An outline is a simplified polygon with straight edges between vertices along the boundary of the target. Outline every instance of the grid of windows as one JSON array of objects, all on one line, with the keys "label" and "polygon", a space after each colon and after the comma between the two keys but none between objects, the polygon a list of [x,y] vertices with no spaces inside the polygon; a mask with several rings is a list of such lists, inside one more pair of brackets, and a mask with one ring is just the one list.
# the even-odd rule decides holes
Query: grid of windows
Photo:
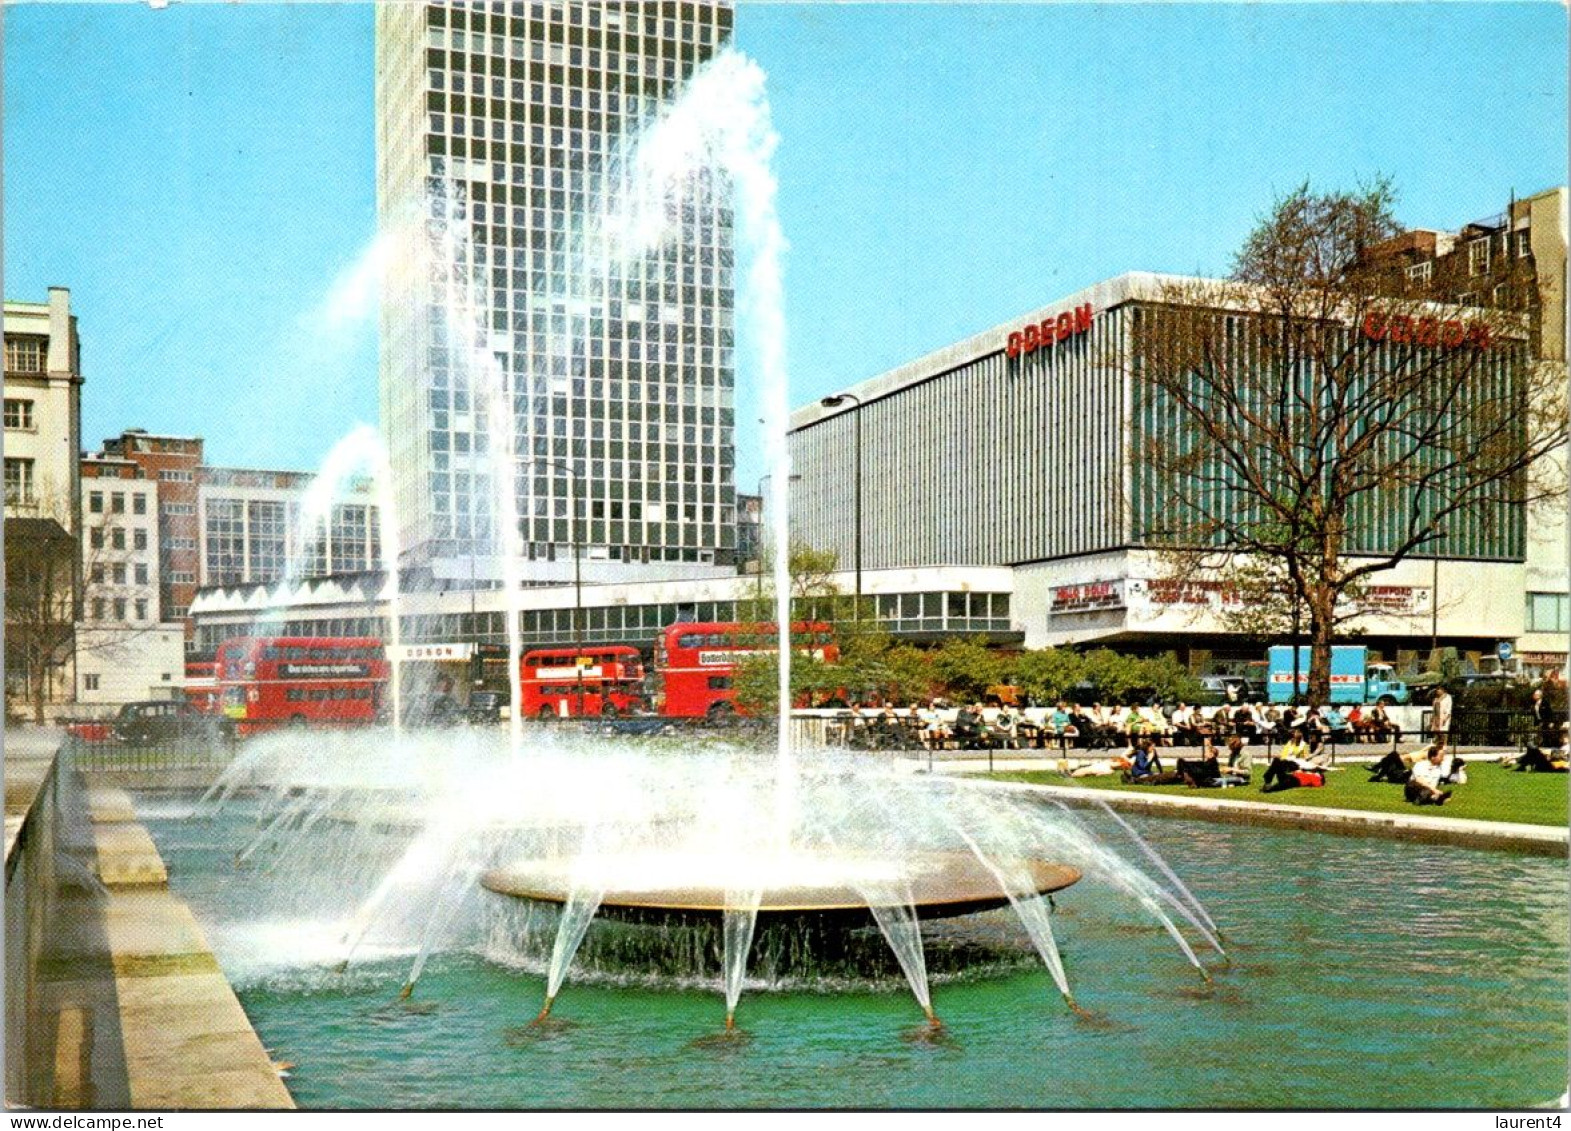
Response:
[{"label": "grid of windows", "polygon": [[4,475],[5,501],[7,506],[23,506],[36,503],[34,475],[35,460],[19,458],[5,458],[4,463]]},{"label": "grid of windows", "polygon": [[16,398],[5,398],[3,403],[4,423],[4,430],[25,431],[35,430],[34,415],[34,402],[28,399]]},{"label": "grid of windows", "polygon": [[334,573],[359,572],[372,568],[369,552],[368,507],[348,504],[335,506],[332,512],[330,537]]},{"label": "grid of windows", "polygon": [[5,341],[5,368],[7,373],[22,374],[41,374],[45,371],[48,337],[17,335],[7,335]]},{"label": "grid of windows", "polygon": [[[492,436],[510,432],[488,418],[497,371],[511,417],[519,538],[531,557],[566,556],[580,539],[592,556],[617,560],[728,560],[734,546],[732,220],[724,190],[705,181],[675,211],[675,238],[656,254],[621,264],[583,236],[585,213],[610,208],[624,142],[730,34],[731,12],[725,4],[518,4],[453,2],[426,5],[421,26],[391,5],[378,10],[382,81],[378,91],[385,207],[418,207],[432,218],[428,245],[413,251],[428,268],[395,279],[411,348],[384,350],[383,386],[401,510],[419,542],[441,555],[487,551],[495,542]],[[398,133],[411,128],[423,134],[425,153],[412,156]]]},{"label": "grid of windows", "polygon": [[248,580],[252,582],[270,583],[281,579],[285,574],[287,555],[287,511],[285,502],[253,500],[247,503],[248,517],[247,546]]},{"label": "grid of windows", "polygon": [[206,505],[206,576],[208,584],[219,585],[238,584],[244,580],[245,559],[244,548],[245,509],[243,500],[209,499]]}]

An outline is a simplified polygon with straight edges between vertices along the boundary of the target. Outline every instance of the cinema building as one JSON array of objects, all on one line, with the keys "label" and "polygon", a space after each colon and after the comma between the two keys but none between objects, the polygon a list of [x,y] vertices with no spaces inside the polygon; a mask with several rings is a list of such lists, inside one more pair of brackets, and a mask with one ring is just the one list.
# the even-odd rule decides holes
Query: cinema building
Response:
[{"label": "cinema building", "polygon": [[[1233,629],[1231,586],[1202,576],[1179,580],[1160,545],[1148,536],[1171,503],[1139,454],[1146,444],[1171,442],[1170,421],[1139,375],[1131,343],[1139,325],[1214,283],[1149,274],[1126,273],[854,386],[841,396],[799,409],[792,418],[792,517],[795,536],[816,548],[834,550],[843,568],[861,565],[864,591],[888,572],[919,573],[932,569],[997,571],[1009,577],[1010,623],[1026,646],[1103,644],[1131,651],[1176,651],[1198,668],[1211,659],[1260,658],[1262,643]],[[1352,627],[1395,662],[1429,649],[1433,640],[1483,659],[1523,634],[1526,584],[1526,507],[1501,501],[1450,521],[1436,554],[1414,555],[1374,578]],[[1374,320],[1349,330],[1377,362],[1421,333],[1435,351],[1471,351],[1482,380],[1508,383],[1527,359],[1527,342],[1495,334],[1455,310],[1412,322]],[[1350,520],[1350,550],[1378,556],[1396,541],[1406,512],[1378,497]]]}]

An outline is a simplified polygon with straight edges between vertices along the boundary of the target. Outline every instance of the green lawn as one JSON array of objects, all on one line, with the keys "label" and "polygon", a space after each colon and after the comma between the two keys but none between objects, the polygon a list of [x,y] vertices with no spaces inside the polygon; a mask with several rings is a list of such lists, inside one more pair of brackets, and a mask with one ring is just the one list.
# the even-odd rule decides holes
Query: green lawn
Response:
[{"label": "green lawn", "polygon": [[[1302,788],[1264,795],[1257,784],[1242,788],[1197,790],[1182,786],[1140,786],[1123,784],[1118,777],[1070,778],[1057,772],[1001,773],[1000,778],[1033,783],[1192,796],[1238,802],[1261,801],[1279,804],[1563,826],[1568,819],[1568,776],[1515,772],[1491,763],[1467,762],[1468,784],[1455,787],[1452,799],[1443,807],[1408,805],[1401,786],[1384,783],[1369,784],[1367,767],[1355,765],[1328,773],[1326,788]],[[1264,771],[1257,766],[1253,776],[1258,784]]]}]

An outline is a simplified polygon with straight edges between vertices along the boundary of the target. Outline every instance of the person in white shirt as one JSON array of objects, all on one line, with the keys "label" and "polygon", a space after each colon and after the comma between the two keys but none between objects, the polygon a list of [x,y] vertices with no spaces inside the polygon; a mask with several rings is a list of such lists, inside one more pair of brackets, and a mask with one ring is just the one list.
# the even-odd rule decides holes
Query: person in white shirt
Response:
[{"label": "person in white shirt", "polygon": [[1444,749],[1439,743],[1429,747],[1424,758],[1416,762],[1404,787],[1406,800],[1417,805],[1444,805],[1452,795],[1450,791],[1440,790]]}]

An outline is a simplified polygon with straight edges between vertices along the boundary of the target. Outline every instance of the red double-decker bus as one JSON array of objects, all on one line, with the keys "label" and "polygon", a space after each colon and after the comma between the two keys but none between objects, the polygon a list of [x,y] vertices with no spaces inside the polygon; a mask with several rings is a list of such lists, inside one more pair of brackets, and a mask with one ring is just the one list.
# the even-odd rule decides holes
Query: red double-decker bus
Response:
[{"label": "red double-decker bus", "polygon": [[390,669],[381,640],[373,638],[280,637],[276,638],[234,638],[220,644],[217,654],[217,676],[223,713],[242,735],[278,726],[317,723],[364,726],[376,721],[388,686]]},{"label": "red double-decker bus", "polygon": [[[654,707],[660,716],[675,718],[721,718],[736,713],[735,671],[750,656],[775,654],[778,634],[775,624],[711,623],[678,623],[664,630],[656,640]],[[839,653],[829,624],[799,622],[792,625],[792,649],[831,664],[839,660]]]},{"label": "red double-decker bus", "polygon": [[183,689],[185,701],[202,715],[217,715],[221,713],[221,693],[217,676],[217,662],[187,662]]},{"label": "red double-decker bus", "polygon": [[639,649],[625,645],[531,650],[519,661],[522,707],[525,717],[542,718],[590,716],[613,716],[638,712],[644,706],[644,667]]}]

